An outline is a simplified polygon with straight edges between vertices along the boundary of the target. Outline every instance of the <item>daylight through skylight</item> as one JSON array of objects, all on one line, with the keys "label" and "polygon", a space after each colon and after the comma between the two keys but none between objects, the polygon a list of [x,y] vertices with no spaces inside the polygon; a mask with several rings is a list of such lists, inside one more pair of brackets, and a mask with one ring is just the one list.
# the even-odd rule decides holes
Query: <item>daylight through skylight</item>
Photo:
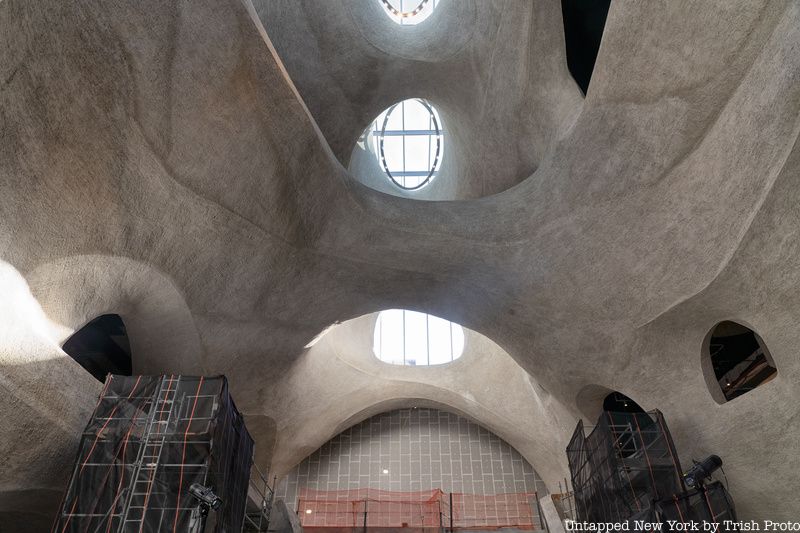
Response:
[{"label": "daylight through skylight", "polygon": [[414,25],[418,24],[429,17],[436,7],[439,0],[379,0],[383,6],[387,14],[397,23],[403,25]]},{"label": "daylight through skylight", "polygon": [[378,316],[374,333],[374,353],[381,360],[391,364],[417,366],[427,366],[449,363],[460,357],[464,348],[464,332],[461,326],[441,318],[415,311],[393,309],[380,312]]},{"label": "daylight through skylight", "polygon": [[379,115],[373,123],[370,134],[372,138],[373,148],[385,173],[399,187],[409,190],[419,189],[428,184],[435,176],[439,168],[443,153],[443,132],[441,121],[435,108],[422,99],[409,99],[394,105]]}]

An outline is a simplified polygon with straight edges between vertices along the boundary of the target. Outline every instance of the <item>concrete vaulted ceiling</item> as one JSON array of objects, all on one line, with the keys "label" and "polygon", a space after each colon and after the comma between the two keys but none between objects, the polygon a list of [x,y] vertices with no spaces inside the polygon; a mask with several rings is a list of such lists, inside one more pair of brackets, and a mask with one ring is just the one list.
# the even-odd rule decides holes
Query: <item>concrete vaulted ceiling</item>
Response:
[{"label": "concrete vaulted ceiling", "polygon": [[[259,461],[281,474],[341,429],[380,410],[416,402],[450,408],[485,425],[519,449],[552,488],[567,474],[564,448],[574,426],[605,390],[620,390],[643,406],[664,411],[684,462],[714,452],[721,457],[742,518],[792,519],[800,458],[797,429],[800,257],[800,147],[800,4],[790,1],[612,2],[587,98],[583,99],[566,68],[559,2],[441,0],[436,12],[406,39],[372,0],[244,0],[35,2],[5,0],[0,2],[0,406],[8,430],[0,436],[0,520],[50,520],[100,385],[59,349],[69,334],[99,314],[118,313],[129,327],[135,372],[225,373],[260,447]],[[345,170],[356,138],[378,113],[400,99],[420,96],[438,105],[451,136],[440,179],[415,200],[386,194],[365,185]],[[370,368],[349,344],[369,318],[341,324],[308,351],[303,346],[329,325],[392,307],[424,310],[473,329],[478,354],[443,369]],[[701,368],[702,341],[717,322],[730,319],[749,324],[767,344],[778,369],[777,379],[733,401],[719,406],[708,391]]]}]

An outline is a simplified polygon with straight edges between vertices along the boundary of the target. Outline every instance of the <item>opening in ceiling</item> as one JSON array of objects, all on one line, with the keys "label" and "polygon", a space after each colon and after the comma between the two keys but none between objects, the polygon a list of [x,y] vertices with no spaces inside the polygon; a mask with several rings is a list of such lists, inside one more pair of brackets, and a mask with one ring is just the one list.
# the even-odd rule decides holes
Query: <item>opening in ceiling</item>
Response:
[{"label": "opening in ceiling", "polygon": [[430,366],[450,363],[462,355],[464,347],[464,331],[460,325],[428,314],[407,310],[393,309],[380,312],[375,325],[373,351],[377,358],[384,362],[397,365],[422,366]]},{"label": "opening in ceiling", "polygon": [[71,336],[63,345],[63,350],[99,381],[104,382],[108,373],[128,376],[132,375],[131,350],[125,326],[119,315],[113,314],[106,314],[95,318]]},{"label": "opening in ceiling", "polygon": [[396,23],[402,25],[416,25],[428,18],[436,8],[439,0],[379,0],[383,6],[386,13]]},{"label": "opening in ceiling", "polygon": [[379,167],[394,186],[407,191],[419,190],[427,185],[435,178],[440,167],[444,148],[444,132],[441,120],[437,111],[431,104],[422,99],[410,99],[395,104],[380,114],[365,131],[360,142],[361,146],[370,150],[378,161]]}]

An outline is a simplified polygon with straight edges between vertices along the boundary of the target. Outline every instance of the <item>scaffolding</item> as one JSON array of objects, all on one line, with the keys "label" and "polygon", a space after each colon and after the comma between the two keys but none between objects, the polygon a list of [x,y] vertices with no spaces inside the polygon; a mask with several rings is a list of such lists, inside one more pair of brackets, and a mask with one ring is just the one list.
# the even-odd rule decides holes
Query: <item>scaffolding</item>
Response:
[{"label": "scaffolding", "polygon": [[267,476],[262,473],[254,463],[251,473],[250,483],[246,507],[242,525],[242,533],[263,533],[268,531],[270,519],[275,497],[274,488],[278,478],[273,478],[273,485],[269,486]]},{"label": "scaffolding", "polygon": [[563,487],[561,481],[558,482],[559,492],[557,493],[551,493],[551,498],[559,518],[562,522],[567,521],[572,521],[577,520],[577,513],[575,505],[575,493],[569,490],[569,485],[565,477],[564,480]]},{"label": "scaffolding", "polygon": [[[163,376],[125,376],[109,375],[92,417],[82,436],[76,461],[60,512],[53,526],[53,533],[82,532],[126,533],[197,532],[209,531],[231,533],[242,531],[251,477],[253,442],[228,392],[227,380],[223,377]],[[190,491],[191,487],[210,487],[222,501],[220,507],[210,513]],[[261,509],[268,516],[269,507],[262,496]]]},{"label": "scaffolding", "polygon": [[570,495],[577,519],[588,522],[624,522],[632,520],[654,521],[672,519],[681,520],[706,520],[719,523],[727,519],[735,520],[735,512],[732,501],[722,485],[716,482],[705,486],[701,483],[691,490],[687,490],[676,450],[662,414],[658,410],[647,413],[604,412],[591,432],[587,434],[582,423],[578,424],[567,448],[567,455],[572,478],[573,491]]}]

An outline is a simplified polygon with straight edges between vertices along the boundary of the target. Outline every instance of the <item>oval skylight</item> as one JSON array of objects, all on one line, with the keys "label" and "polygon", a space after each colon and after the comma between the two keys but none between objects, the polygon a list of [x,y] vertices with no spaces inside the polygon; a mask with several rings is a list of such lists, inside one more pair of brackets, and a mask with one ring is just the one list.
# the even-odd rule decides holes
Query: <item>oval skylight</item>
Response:
[{"label": "oval skylight", "polygon": [[464,347],[464,329],[459,325],[432,315],[414,311],[393,309],[380,312],[375,326],[373,351],[377,358],[389,364],[416,366],[429,366],[450,363],[462,355]]},{"label": "oval skylight", "polygon": [[369,128],[368,133],[372,143],[371,147],[387,177],[399,188],[407,190],[417,190],[430,183],[436,175],[442,159],[444,144],[442,123],[435,108],[423,99],[409,99],[393,105],[378,116]]},{"label": "oval skylight", "polygon": [[403,25],[414,25],[418,24],[430,16],[437,5],[439,0],[379,0],[383,6],[387,14],[397,23]]}]

